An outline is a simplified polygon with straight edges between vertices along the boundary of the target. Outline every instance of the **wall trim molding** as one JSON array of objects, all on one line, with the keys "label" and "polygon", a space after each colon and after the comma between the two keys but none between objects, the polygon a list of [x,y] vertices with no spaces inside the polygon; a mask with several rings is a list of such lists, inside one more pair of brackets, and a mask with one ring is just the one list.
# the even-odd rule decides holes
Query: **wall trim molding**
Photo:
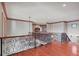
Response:
[{"label": "wall trim molding", "polygon": [[30,22],[35,23],[33,21],[25,20],[19,19],[11,18],[7,18],[8,20],[19,21],[26,22]]},{"label": "wall trim molding", "polygon": [[7,20],[8,16],[6,10],[5,3],[3,1],[1,4],[3,10]]},{"label": "wall trim molding", "polygon": [[79,20],[74,20],[70,21],[62,21],[54,22],[48,23],[46,24],[51,24],[62,23],[62,22],[66,23],[75,22],[79,21]]}]

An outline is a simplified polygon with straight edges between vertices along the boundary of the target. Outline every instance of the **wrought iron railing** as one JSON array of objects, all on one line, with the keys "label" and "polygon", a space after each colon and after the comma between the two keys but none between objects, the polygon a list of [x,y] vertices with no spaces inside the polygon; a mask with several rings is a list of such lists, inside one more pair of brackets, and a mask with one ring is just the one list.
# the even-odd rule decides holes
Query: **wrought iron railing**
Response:
[{"label": "wrought iron railing", "polygon": [[[0,38],[1,42],[1,46],[0,44],[1,48],[0,47],[1,51],[0,53],[1,57],[3,55],[12,55],[12,54],[20,52],[26,50],[34,48],[37,48],[39,46],[44,45],[48,43],[52,42],[52,39],[56,39],[61,42],[69,42],[70,40],[67,34],[65,33],[52,33],[54,34],[48,33],[33,33],[32,35],[28,35],[14,36],[2,37]],[[52,38],[52,36],[53,36],[53,37]]]},{"label": "wrought iron railing", "polygon": [[27,35],[17,36],[3,37],[0,38],[1,40],[1,56],[4,55],[2,56],[6,55],[9,55],[20,52],[26,50],[33,48],[35,48],[41,45],[42,44],[46,44],[52,42],[51,39],[52,41],[51,34],[47,33],[49,34],[42,34],[36,35],[38,34],[34,35]]},{"label": "wrought iron railing", "polygon": [[55,39],[60,42],[62,43],[63,42],[67,42],[71,41],[67,34],[65,33],[53,33],[54,38],[52,39]]}]

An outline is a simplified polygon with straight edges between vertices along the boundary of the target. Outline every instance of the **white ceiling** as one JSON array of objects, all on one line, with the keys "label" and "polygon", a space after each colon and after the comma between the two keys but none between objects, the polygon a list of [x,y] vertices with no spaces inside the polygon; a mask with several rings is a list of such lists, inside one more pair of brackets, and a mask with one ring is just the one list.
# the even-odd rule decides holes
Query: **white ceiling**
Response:
[{"label": "white ceiling", "polygon": [[[6,2],[5,5],[6,3],[6,8],[8,16],[8,17],[13,18],[26,20],[30,20],[27,18],[30,16],[32,21],[39,23],[54,22],[60,21],[73,20],[78,20],[79,18],[79,3],[77,2],[71,2],[73,3],[67,2]],[[68,5],[64,7],[61,5],[65,4]]]}]

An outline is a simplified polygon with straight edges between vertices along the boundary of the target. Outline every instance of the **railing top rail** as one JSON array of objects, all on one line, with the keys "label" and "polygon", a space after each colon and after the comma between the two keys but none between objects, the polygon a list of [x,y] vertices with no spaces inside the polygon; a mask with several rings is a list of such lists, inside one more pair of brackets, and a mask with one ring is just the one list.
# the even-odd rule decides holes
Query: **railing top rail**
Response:
[{"label": "railing top rail", "polygon": [[[24,35],[12,36],[8,36],[0,37],[0,39],[11,38],[22,37],[31,36],[35,36],[32,34],[28,35]],[[39,35],[44,35],[51,34],[53,33],[39,33]]]},{"label": "railing top rail", "polygon": [[33,35],[19,35],[17,36],[8,36],[0,37],[0,38],[4,39],[2,38],[11,38],[20,37],[31,36]]}]

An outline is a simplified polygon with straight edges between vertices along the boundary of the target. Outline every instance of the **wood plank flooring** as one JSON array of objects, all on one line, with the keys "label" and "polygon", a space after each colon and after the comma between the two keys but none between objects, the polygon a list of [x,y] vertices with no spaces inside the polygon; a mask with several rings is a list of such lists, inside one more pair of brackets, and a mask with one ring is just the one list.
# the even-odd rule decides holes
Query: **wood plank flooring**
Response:
[{"label": "wood plank flooring", "polygon": [[78,44],[70,43],[72,42],[68,43],[62,43],[62,44],[56,41],[52,41],[54,42],[48,44],[44,46],[42,46],[35,48],[31,49],[18,53],[14,54],[14,56],[79,56],[79,45]]}]

